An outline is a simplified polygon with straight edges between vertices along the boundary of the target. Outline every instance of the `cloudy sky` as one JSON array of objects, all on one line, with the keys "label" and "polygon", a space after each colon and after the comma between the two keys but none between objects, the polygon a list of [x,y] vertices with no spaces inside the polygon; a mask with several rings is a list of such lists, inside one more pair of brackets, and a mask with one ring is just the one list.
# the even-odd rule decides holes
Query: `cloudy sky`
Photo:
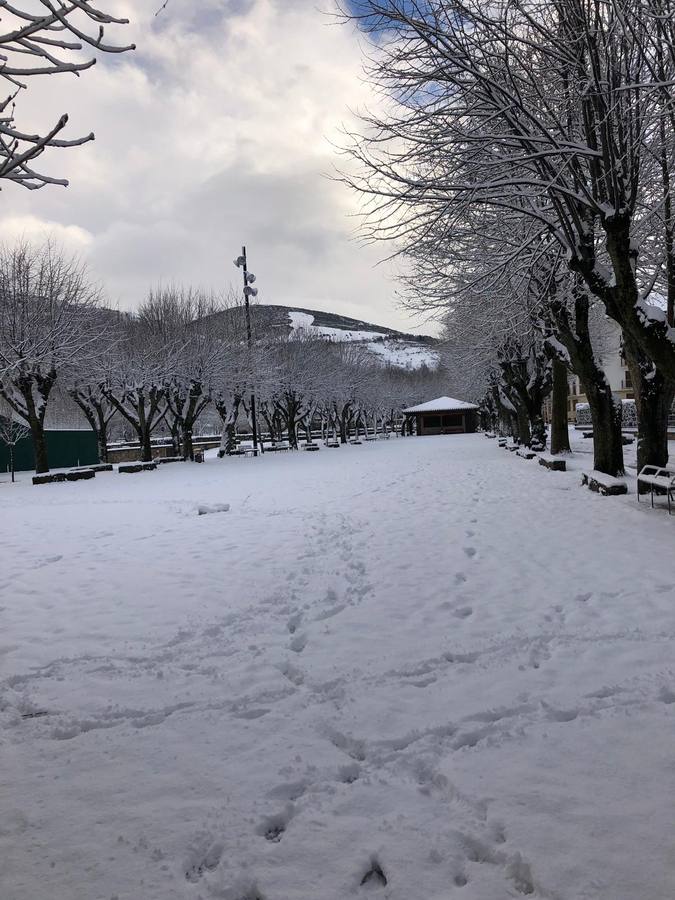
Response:
[{"label": "cloudy sky", "polygon": [[362,246],[356,239],[358,200],[345,187],[325,177],[339,161],[331,142],[340,141],[340,126],[353,124],[353,111],[375,102],[362,77],[362,46],[355,32],[330,18],[333,0],[171,0],[160,16],[154,16],[162,0],[101,0],[103,7],[125,13],[133,22],[117,36],[139,47],[133,54],[104,58],[81,78],[66,76],[33,80],[17,111],[17,124],[25,130],[44,130],[64,112],[70,113],[70,135],[96,132],[96,141],[80,149],[55,152],[41,161],[50,174],[68,177],[71,187],[28,192],[6,183],[0,196],[0,225],[4,241],[20,234],[33,238],[46,230],[86,258],[114,304],[133,309],[153,282],[181,281],[219,289],[238,283],[232,260],[245,242],[260,291],[259,301],[325,309],[408,330],[430,330],[397,307],[393,267],[376,265],[388,249]]}]

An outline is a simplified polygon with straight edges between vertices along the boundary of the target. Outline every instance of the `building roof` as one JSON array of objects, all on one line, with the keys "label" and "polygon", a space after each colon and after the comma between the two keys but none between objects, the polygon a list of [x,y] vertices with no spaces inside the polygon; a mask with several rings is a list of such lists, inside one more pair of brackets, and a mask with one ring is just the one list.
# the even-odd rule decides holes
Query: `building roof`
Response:
[{"label": "building roof", "polygon": [[477,405],[446,396],[442,396],[415,406],[404,409],[403,412],[407,414],[412,414],[430,412],[442,412],[464,410],[473,410],[478,409]]}]

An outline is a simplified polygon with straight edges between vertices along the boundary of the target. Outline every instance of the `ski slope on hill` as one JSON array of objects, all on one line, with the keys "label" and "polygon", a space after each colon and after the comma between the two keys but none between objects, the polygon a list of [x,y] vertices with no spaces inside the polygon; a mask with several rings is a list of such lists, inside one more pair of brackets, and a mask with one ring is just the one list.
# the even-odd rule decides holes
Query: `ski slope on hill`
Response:
[{"label": "ski slope on hill", "polygon": [[374,355],[379,363],[405,369],[418,369],[424,366],[433,369],[437,367],[439,362],[439,353],[428,346],[406,340],[389,332],[357,329],[340,328],[314,324],[314,315],[301,311],[290,310],[288,314],[292,331],[320,337],[328,341],[343,342],[358,342]]},{"label": "ski slope on hill", "polygon": [[34,487],[26,480],[5,486],[1,611],[0,878],[3,900],[345,900],[503,900],[525,896],[555,900],[671,900],[673,884],[673,730],[675,711],[675,584],[671,573],[675,518],[626,498],[602,498],[579,487],[580,455],[568,473],[554,473],[500,450],[480,435],[387,440],[332,450],[169,466],[132,476],[104,472],[93,481]]}]

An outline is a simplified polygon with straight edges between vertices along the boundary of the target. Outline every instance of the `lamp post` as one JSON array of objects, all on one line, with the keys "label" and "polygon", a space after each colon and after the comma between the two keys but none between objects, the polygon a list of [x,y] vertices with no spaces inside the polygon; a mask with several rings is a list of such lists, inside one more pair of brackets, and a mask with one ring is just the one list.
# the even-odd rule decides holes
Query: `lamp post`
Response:
[{"label": "lamp post", "polygon": [[[249,363],[251,359],[252,338],[251,331],[250,310],[249,297],[253,297],[257,296],[258,290],[251,285],[257,280],[253,273],[248,271],[246,249],[243,245],[241,254],[234,262],[235,265],[243,270],[243,289],[245,309],[247,340],[247,344],[249,351]],[[258,437],[255,398],[255,393],[252,386],[250,402],[251,404],[251,419],[254,449],[257,453],[258,447]]]}]

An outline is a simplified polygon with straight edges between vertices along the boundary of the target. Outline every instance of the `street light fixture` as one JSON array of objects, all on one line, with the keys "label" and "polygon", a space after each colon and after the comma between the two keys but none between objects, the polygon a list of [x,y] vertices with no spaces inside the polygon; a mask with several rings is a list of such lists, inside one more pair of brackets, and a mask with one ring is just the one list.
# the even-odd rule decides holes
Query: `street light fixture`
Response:
[{"label": "street light fixture", "polygon": [[[256,280],[256,276],[247,270],[247,260],[246,249],[244,245],[241,255],[234,260],[234,265],[239,268],[243,268],[243,290],[245,305],[246,328],[247,334],[247,343],[249,351],[249,363],[251,358],[252,339],[251,328],[249,298],[257,296],[258,290],[249,286]],[[251,397],[251,420],[253,436],[254,451],[257,453],[258,447],[258,437],[256,411],[255,394],[252,386]]]}]

